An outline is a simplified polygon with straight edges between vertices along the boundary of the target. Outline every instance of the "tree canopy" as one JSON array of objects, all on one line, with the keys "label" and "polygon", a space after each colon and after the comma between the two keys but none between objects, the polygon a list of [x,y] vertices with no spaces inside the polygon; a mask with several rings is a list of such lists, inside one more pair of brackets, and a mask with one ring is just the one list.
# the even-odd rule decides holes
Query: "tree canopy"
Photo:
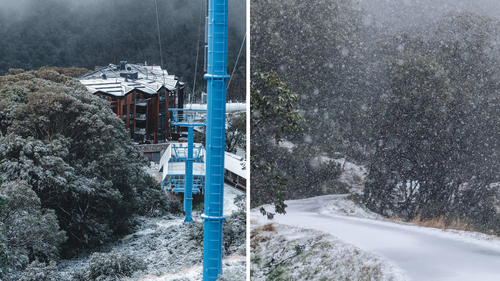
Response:
[{"label": "tree canopy", "polygon": [[[8,188],[10,182],[23,182],[16,184],[34,191],[27,202],[44,210],[39,213],[52,218],[52,224],[45,227],[60,228],[67,234],[67,240],[64,245],[65,253],[70,254],[78,249],[99,246],[129,232],[133,224],[132,216],[150,214],[166,206],[166,197],[161,191],[158,183],[144,171],[144,166],[149,163],[139,150],[130,142],[122,121],[111,110],[108,102],[93,95],[77,80],[63,75],[51,69],[45,68],[38,71],[31,71],[0,77],[0,174]],[[7,206],[2,196],[1,212],[13,212],[10,204],[13,191],[7,194]],[[28,255],[31,261],[40,254]],[[51,237],[42,234],[40,239]]]},{"label": "tree canopy", "polygon": [[[285,134],[301,131],[301,123],[303,119],[294,107],[298,100],[298,96],[290,91],[287,85],[283,82],[273,73],[256,73],[252,76],[251,89],[251,122],[250,126],[252,143],[251,148],[251,192],[252,198],[251,202],[252,206],[258,206],[264,203],[273,203],[276,212],[281,213],[285,213],[286,204],[284,203],[286,192],[285,186],[287,182],[281,170],[275,168],[276,164],[280,163],[276,153],[276,144],[279,144]],[[262,213],[272,217],[272,213],[261,208]]]},{"label": "tree canopy", "polygon": [[386,215],[396,214],[406,219],[412,219],[419,216],[423,219],[444,218],[449,222],[458,219],[464,220],[479,230],[500,232],[497,223],[499,216],[495,210],[496,183],[500,180],[498,123],[500,124],[498,87],[500,70],[498,63],[500,55],[496,50],[500,34],[492,19],[465,13],[448,16],[440,23],[436,33],[423,36],[402,35],[386,45],[388,52],[386,68],[388,93],[383,95],[377,108],[373,108],[376,126],[373,137],[375,152],[370,163],[370,170],[364,195],[364,201],[371,209]]}]

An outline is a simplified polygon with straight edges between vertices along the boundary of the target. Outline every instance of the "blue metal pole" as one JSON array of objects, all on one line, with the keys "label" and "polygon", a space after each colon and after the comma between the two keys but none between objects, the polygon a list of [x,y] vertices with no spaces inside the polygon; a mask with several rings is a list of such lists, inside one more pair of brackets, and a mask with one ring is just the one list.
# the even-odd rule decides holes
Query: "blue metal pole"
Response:
[{"label": "blue metal pole", "polygon": [[185,174],[185,182],[184,203],[184,207],[186,215],[184,222],[186,223],[192,221],[192,205],[193,197],[192,193],[193,185],[193,132],[194,134],[193,126],[188,126],[188,153],[185,165],[186,169]]},{"label": "blue metal pole", "polygon": [[223,213],[224,156],[225,145],[226,81],[229,77],[227,73],[227,54],[228,0],[209,0],[208,11],[208,46],[207,73],[205,77],[207,81],[207,110],[206,143],[206,176],[204,213],[202,217],[204,221],[204,245],[203,268],[203,281],[217,280],[222,273],[222,226],[224,218]]}]

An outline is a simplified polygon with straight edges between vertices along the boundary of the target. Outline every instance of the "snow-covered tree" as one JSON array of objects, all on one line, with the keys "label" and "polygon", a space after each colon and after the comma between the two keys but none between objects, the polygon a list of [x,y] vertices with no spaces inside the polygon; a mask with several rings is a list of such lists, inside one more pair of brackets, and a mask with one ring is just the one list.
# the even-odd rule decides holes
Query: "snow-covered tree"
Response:
[{"label": "snow-covered tree", "polygon": [[422,220],[443,217],[449,222],[458,219],[465,220],[477,229],[498,232],[498,215],[493,204],[496,183],[500,181],[500,141],[500,123],[498,90],[500,73],[498,49],[500,34],[495,21],[481,16],[464,13],[450,15],[440,22],[435,33],[416,36],[405,34],[384,42],[383,54],[386,64],[386,91],[377,107],[373,107],[374,124],[373,145],[376,151],[371,161],[364,197],[365,203],[373,210],[388,215],[397,215],[410,220],[420,214]]},{"label": "snow-covered tree", "polygon": [[35,191],[43,207],[54,210],[60,225],[67,232],[68,240],[66,249],[70,252],[82,247],[97,246],[129,231],[131,227],[131,217],[135,214],[145,214],[153,210],[160,210],[166,206],[166,198],[160,190],[159,186],[142,168],[148,163],[144,156],[131,143],[122,121],[111,111],[108,102],[91,94],[77,80],[64,76],[53,70],[45,68],[39,71],[26,72],[0,77],[0,110],[2,135],[0,139],[0,171],[6,181],[22,179]]},{"label": "snow-covered tree", "polygon": [[236,153],[237,146],[246,149],[246,113],[235,112],[228,114],[227,119],[226,139],[225,140],[226,146],[225,150],[232,153]]},{"label": "snow-covered tree", "polygon": [[54,211],[49,209],[42,208],[40,200],[34,191],[30,189],[26,182],[20,181],[12,181],[0,185],[0,197],[5,202],[4,206],[0,209],[0,239],[3,239],[4,246],[0,246],[0,277],[4,277],[7,281],[12,279],[32,261],[36,259],[42,261],[49,261],[57,259],[59,254],[59,247],[66,239],[65,232],[60,230]]},{"label": "snow-covered tree", "polygon": [[[251,148],[251,202],[252,206],[258,206],[264,203],[273,203],[276,212],[281,213],[285,213],[286,204],[284,202],[286,194],[286,186],[287,180],[283,176],[282,171],[276,170],[275,167],[279,161],[277,157],[279,153],[276,146],[283,138],[285,135],[302,131],[301,124],[303,120],[299,113],[295,109],[298,96],[291,91],[286,84],[279,79],[274,73],[256,73],[252,76],[251,91],[251,125],[250,123],[252,145]],[[265,214],[272,217],[271,213],[262,208],[261,211]]]}]

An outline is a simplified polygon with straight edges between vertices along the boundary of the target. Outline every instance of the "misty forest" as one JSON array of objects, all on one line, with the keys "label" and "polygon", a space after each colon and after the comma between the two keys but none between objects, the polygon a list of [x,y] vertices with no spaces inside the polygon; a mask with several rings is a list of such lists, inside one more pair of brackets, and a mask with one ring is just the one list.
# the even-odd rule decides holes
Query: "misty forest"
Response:
[{"label": "misty forest", "polygon": [[[82,1],[46,0],[42,1],[28,0],[12,1],[0,0],[0,75],[4,75],[10,68],[20,68],[26,70],[34,70],[43,66],[78,67],[93,70],[97,66],[105,66],[111,63],[117,64],[121,61],[159,65],[163,62],[162,67],[186,83],[186,94],[195,90],[195,98],[199,100],[201,91],[206,91],[206,82],[203,77],[204,73],[204,60],[206,1],[157,1],[158,19],[162,51],[160,55],[155,1],[151,0],[139,3],[131,0],[88,0]],[[230,0],[229,5],[228,72],[233,73],[228,91],[228,100],[245,100],[245,71],[246,51],[239,52],[245,37],[245,22],[242,18],[246,9],[246,1]]]},{"label": "misty forest", "polygon": [[462,223],[469,229],[500,235],[500,14],[500,5],[495,1],[441,1],[321,0],[310,2],[291,0],[282,1],[258,0],[251,3],[251,140],[252,144],[251,203],[253,208],[267,203],[274,205],[260,211],[269,216],[287,212],[284,200],[348,192],[351,188],[339,179],[344,165],[332,159],[342,159],[366,166],[368,172],[362,189],[351,194],[352,198],[377,213],[406,220],[426,220],[441,219],[446,224]]},{"label": "misty forest", "polygon": [[[161,186],[148,172],[151,164],[129,137],[123,122],[111,109],[108,101],[93,95],[76,79],[95,67],[123,61],[160,65],[186,84],[185,93],[195,93],[193,100],[199,100],[201,91],[207,91],[204,75],[204,21],[206,10],[206,1],[140,1],[96,0],[74,1],[53,0],[39,1],[34,0],[0,1],[0,280],[137,280],[149,274],[160,276],[195,267],[202,263],[203,223],[182,224],[184,210],[179,200],[168,198]],[[245,52],[240,53],[241,48],[245,49],[245,1],[234,0],[229,3],[229,32],[228,71],[234,71],[228,93],[228,100],[245,100]],[[239,196],[239,205],[224,223],[224,255],[245,254],[245,196]],[[225,271],[226,280],[240,279],[245,273],[245,257],[223,264],[233,268]],[[241,120],[236,118],[229,126],[228,146],[235,151],[234,143],[241,142]],[[180,275],[167,280],[198,280],[199,275],[188,277]],[[162,54],[160,58],[158,32],[161,36]],[[194,211],[199,213],[204,208],[202,203]],[[157,29],[156,4],[159,15]]]}]

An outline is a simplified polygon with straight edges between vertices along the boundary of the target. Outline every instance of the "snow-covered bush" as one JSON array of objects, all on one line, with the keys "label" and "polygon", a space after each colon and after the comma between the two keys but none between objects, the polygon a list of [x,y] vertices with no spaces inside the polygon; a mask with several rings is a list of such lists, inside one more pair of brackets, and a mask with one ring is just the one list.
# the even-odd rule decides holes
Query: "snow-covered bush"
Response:
[{"label": "snow-covered bush", "polygon": [[141,188],[136,191],[141,195],[136,199],[137,205],[137,214],[149,217],[160,217],[168,213],[175,214],[182,213],[183,209],[181,204],[178,200],[174,199],[168,199],[158,185],[154,178],[150,177],[144,178],[146,185],[154,188]]},{"label": "snow-covered bush", "polygon": [[224,255],[230,255],[236,252],[240,254],[245,254],[246,250],[246,210],[239,210],[234,212],[229,216],[225,219],[223,226],[223,231]]},{"label": "snow-covered bush", "polygon": [[121,280],[125,276],[131,276],[135,271],[145,269],[145,264],[133,256],[127,254],[123,254],[111,252],[112,253],[95,253],[91,256],[86,274],[87,280],[105,280],[109,281],[114,280]]},{"label": "snow-covered bush", "polygon": [[241,210],[246,210],[246,195],[244,194],[240,194],[236,196],[234,200],[234,204]]},{"label": "snow-covered bush", "polygon": [[19,273],[26,268],[30,262],[36,259],[47,262],[58,258],[59,245],[65,241],[65,232],[60,230],[53,210],[42,209],[40,200],[34,191],[29,188],[25,182],[14,181],[5,183],[0,186],[0,196],[6,203],[0,210],[0,269],[1,267],[0,276],[6,280],[13,280],[17,279]]},{"label": "snow-covered bush", "polygon": [[35,260],[28,266],[21,276],[20,281],[62,281],[64,280],[58,272],[57,265],[55,261],[51,261],[50,263],[46,264],[46,263]]},{"label": "snow-covered bush", "polygon": [[176,214],[180,214],[184,212],[182,205],[180,201],[176,199],[171,199],[167,201],[166,202],[166,207],[165,209],[167,213]]}]

